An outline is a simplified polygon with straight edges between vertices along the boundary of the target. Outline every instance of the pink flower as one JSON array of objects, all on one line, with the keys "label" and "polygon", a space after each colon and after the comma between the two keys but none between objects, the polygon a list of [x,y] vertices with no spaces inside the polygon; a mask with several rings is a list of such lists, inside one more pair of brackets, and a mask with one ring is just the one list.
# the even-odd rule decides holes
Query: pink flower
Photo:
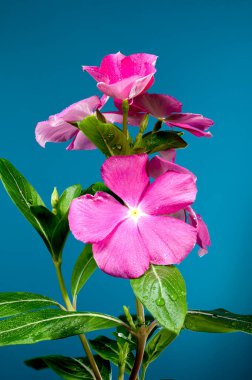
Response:
[{"label": "pink flower", "polygon": [[[157,178],[161,175],[170,171],[174,171],[180,173],[187,173],[191,176],[194,181],[196,181],[196,176],[185,168],[178,165],[174,163],[175,159],[175,150],[171,149],[160,153],[163,157],[156,156],[149,162],[148,166],[148,170],[150,177]],[[208,229],[205,223],[202,219],[200,215],[195,213],[192,207],[186,207],[183,213],[175,216],[185,221],[188,219],[188,223],[195,227],[197,231],[197,243],[200,248],[198,252],[199,256],[203,256],[208,252],[207,247],[211,245],[210,235],[209,234]]]},{"label": "pink flower", "polygon": [[86,71],[98,82],[97,86],[101,92],[111,97],[123,100],[127,99],[131,99],[147,90],[153,83],[156,70],[154,66],[156,62],[157,56],[149,54],[141,53],[125,56],[119,52],[118,53],[105,56],[102,60],[100,67],[94,66],[83,66],[83,70]]},{"label": "pink flower", "polygon": [[49,117],[49,120],[40,122],[36,125],[35,133],[36,140],[43,148],[47,142],[64,142],[74,138],[66,150],[79,150],[83,149],[88,150],[96,148],[94,144],[76,127],[70,124],[79,121],[88,116],[93,114],[98,108],[102,107],[102,102],[100,98],[96,96],[93,96],[75,103],[71,105],[59,113]]},{"label": "pink flower", "polygon": [[[71,105],[59,113],[49,117],[48,121],[43,121],[38,123],[35,130],[35,136],[38,143],[44,148],[47,142],[64,142],[73,139],[67,148],[67,150],[87,150],[96,149],[96,147],[78,128],[71,124],[82,120],[86,117],[92,115],[97,109],[101,109],[108,99],[107,95],[100,98],[96,96],[92,96],[92,97],[82,100]],[[108,122],[122,123],[122,114],[118,112],[104,112],[103,114]],[[138,125],[142,116],[140,115],[128,117],[128,123],[131,125]]]},{"label": "pink flower", "polygon": [[102,177],[104,182],[116,195],[122,199],[123,204],[110,195],[101,191],[93,195],[85,195],[75,199],[71,204],[69,216],[70,228],[75,237],[85,243],[92,243],[94,256],[99,267],[105,272],[116,277],[129,278],[135,278],[141,276],[148,268],[150,264],[165,265],[180,263],[193,248],[196,242],[196,228],[171,215],[184,209],[194,202],[196,194],[195,182],[191,175],[172,171],[166,172],[150,184],[147,172],[148,158],[146,154],[139,155],[111,157],[106,160],[102,167]]},{"label": "pink flower", "polygon": [[[213,121],[198,114],[186,113],[182,113],[182,105],[179,101],[172,97],[167,95],[145,93],[138,96],[134,99],[130,109],[131,114],[136,114],[140,112],[149,114],[159,119],[163,119],[164,123],[171,127],[178,127],[184,129],[188,131],[194,135],[200,137],[210,137],[213,135],[207,130],[212,124],[213,126]],[[115,104],[117,108],[121,109],[121,103],[117,100]]]}]

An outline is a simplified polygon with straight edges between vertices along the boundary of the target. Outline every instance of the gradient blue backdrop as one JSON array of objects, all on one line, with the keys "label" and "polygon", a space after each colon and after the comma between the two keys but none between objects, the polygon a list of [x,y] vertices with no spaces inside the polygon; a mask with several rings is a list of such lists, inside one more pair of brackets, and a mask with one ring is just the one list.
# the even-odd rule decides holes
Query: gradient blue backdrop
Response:
[{"label": "gradient blue backdrop", "polygon": [[[53,186],[57,185],[60,191],[72,184],[80,182],[84,187],[99,179],[99,168],[104,158],[100,152],[66,152],[64,144],[49,144],[44,151],[34,140],[34,128],[36,123],[76,101],[97,93],[95,82],[81,70],[81,64],[98,65],[104,55],[120,51],[126,54],[145,52],[158,54],[156,81],[152,91],[171,94],[182,101],[186,112],[201,113],[215,120],[212,140],[186,135],[191,147],[178,153],[178,163],[186,166],[198,175],[198,196],[195,209],[203,215],[211,231],[212,245],[209,255],[199,260],[195,251],[179,266],[187,282],[189,308],[207,309],[224,307],[238,313],[251,313],[251,212],[251,138],[249,132],[251,121],[251,28],[252,2],[243,0],[177,1],[154,0],[100,1],[89,2],[82,0],[69,1],[60,0],[29,1],[3,0],[0,5],[1,65],[0,75],[1,85],[1,129],[0,156],[10,159],[48,202]],[[251,379],[251,338],[244,334],[215,335],[184,332],[148,371],[147,380],[157,380],[168,377],[176,380]],[[10,201],[4,190],[0,187],[1,256],[0,291],[33,291],[53,297],[60,297],[49,255],[39,237]],[[52,354],[82,355],[81,347],[76,338],[27,346],[0,348],[0,379],[57,379],[56,375],[48,371],[36,373],[24,366],[23,360],[34,356]],[[82,310],[95,310],[116,315],[121,312],[121,304],[127,304],[134,310],[134,300],[128,282],[110,277],[98,271],[87,285],[79,303]],[[68,281],[75,260],[82,246],[71,237],[66,246],[64,271]]]}]

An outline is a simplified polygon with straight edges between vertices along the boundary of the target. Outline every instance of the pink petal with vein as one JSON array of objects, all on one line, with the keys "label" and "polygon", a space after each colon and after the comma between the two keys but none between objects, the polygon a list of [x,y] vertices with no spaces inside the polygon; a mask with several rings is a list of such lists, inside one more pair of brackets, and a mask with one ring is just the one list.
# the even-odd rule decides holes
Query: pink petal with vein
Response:
[{"label": "pink petal with vein", "polygon": [[136,278],[142,275],[149,267],[149,259],[148,250],[142,238],[134,221],[127,219],[120,224],[107,238],[100,242],[93,244],[93,249],[94,257],[98,265],[104,272],[113,276],[124,278]]},{"label": "pink petal with vein", "polygon": [[69,214],[69,227],[76,239],[80,240],[85,243],[92,243],[101,241],[108,236],[119,223],[127,217],[128,209],[122,205],[109,194],[99,191],[93,196],[88,194],[75,199],[71,203]]},{"label": "pink petal with vein", "polygon": [[188,207],[187,209],[188,213],[188,219],[189,223],[197,229],[197,244],[198,244],[200,248],[198,252],[199,256],[201,257],[207,253],[208,253],[208,248],[211,244],[210,235],[207,226],[199,214],[196,214],[192,208]]},{"label": "pink petal with vein", "polygon": [[177,112],[181,112],[182,108],[182,104],[176,99],[171,96],[159,94],[144,93],[144,94],[138,96],[134,99],[133,103],[134,107],[139,109],[139,111],[145,112],[150,114],[158,118],[164,118],[172,113]]},{"label": "pink petal with vein", "polygon": [[97,148],[84,134],[83,132],[79,131],[68,147],[65,149],[70,150],[92,150]]},{"label": "pink petal with vein", "polygon": [[103,180],[106,186],[108,187],[124,201],[128,205],[132,207],[136,207],[137,206],[142,195],[149,183],[149,179],[147,174],[146,167],[148,161],[148,157],[145,153],[141,155],[121,156],[110,157],[103,163],[101,171]]},{"label": "pink petal with vein", "polygon": [[144,212],[152,215],[156,215],[169,214],[174,213],[186,207],[194,202],[196,195],[197,190],[196,187],[195,182],[190,174],[177,173],[173,171],[168,171],[160,176],[152,183],[150,185],[145,192],[139,205],[140,209]]},{"label": "pink petal with vein", "polygon": [[200,137],[211,137],[212,135],[207,129],[212,125],[215,123],[210,119],[206,118],[199,114],[183,113],[177,113],[179,114],[174,114],[165,119],[165,123],[170,126],[173,126],[181,128],[187,130],[193,134],[194,135]]},{"label": "pink petal with vein", "polygon": [[63,142],[67,141],[73,137],[78,133],[78,130],[70,124],[66,122],[62,119],[58,119],[56,124],[55,122],[53,126],[52,127],[52,122],[48,121],[39,122],[36,127],[35,132],[35,137],[37,142],[43,147],[45,147],[46,142]]},{"label": "pink petal with vein", "polygon": [[189,253],[193,248],[196,242],[196,229],[180,220],[169,216],[142,216],[138,222],[138,228],[148,251],[150,263],[158,265],[168,265],[180,263]]},{"label": "pink petal with vein", "polygon": [[168,171],[173,171],[178,173],[182,173],[191,175],[194,181],[196,181],[197,177],[191,172],[187,169],[183,167],[158,156],[154,156],[148,163],[148,171],[149,175],[153,178],[157,178]]}]

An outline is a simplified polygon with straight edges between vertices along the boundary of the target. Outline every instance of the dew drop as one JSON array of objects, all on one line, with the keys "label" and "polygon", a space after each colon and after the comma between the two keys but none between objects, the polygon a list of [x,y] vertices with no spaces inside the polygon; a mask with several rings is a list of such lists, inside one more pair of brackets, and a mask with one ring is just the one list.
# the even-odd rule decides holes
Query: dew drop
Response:
[{"label": "dew drop", "polygon": [[177,293],[173,293],[169,295],[171,296],[169,297],[173,300],[171,301],[176,301],[178,296],[177,297]]},{"label": "dew drop", "polygon": [[155,300],[157,306],[164,306],[165,304],[165,300],[161,297],[157,299],[156,298],[156,302]]},{"label": "dew drop", "polygon": [[116,146],[118,150],[121,150],[122,148],[122,146],[120,145],[118,145]]}]

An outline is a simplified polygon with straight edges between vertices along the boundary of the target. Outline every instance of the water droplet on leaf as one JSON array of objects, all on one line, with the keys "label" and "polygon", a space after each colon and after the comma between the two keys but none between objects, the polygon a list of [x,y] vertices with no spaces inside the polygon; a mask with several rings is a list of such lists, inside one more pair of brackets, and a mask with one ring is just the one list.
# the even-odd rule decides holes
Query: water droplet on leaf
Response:
[{"label": "water droplet on leaf", "polygon": [[172,300],[172,301],[176,301],[178,296],[177,297],[177,293],[172,293],[171,292],[170,297]]},{"label": "water droplet on leaf", "polygon": [[165,300],[161,297],[157,299],[156,298],[156,302],[155,300],[157,306],[164,306],[165,304]]}]

